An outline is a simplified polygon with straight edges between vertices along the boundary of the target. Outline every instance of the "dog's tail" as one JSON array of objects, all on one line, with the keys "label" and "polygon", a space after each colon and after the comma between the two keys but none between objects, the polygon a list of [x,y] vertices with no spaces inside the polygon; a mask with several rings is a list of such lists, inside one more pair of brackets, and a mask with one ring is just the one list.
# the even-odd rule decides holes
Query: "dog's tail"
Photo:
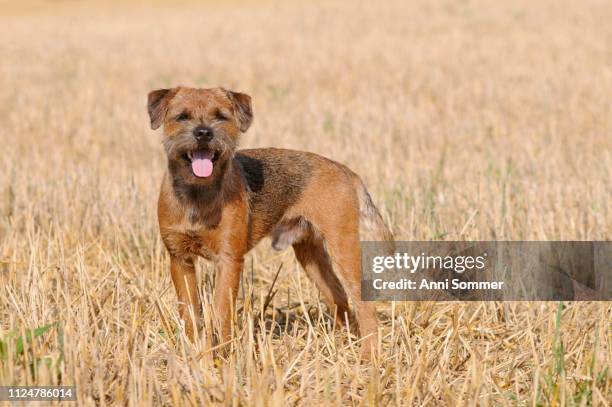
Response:
[{"label": "dog's tail", "polygon": [[360,214],[360,225],[371,231],[374,235],[375,239],[386,242],[388,247],[388,250],[392,252],[394,249],[394,236],[383,219],[382,215],[374,204],[371,197],[364,184],[358,177],[355,177],[355,186],[358,194]]}]

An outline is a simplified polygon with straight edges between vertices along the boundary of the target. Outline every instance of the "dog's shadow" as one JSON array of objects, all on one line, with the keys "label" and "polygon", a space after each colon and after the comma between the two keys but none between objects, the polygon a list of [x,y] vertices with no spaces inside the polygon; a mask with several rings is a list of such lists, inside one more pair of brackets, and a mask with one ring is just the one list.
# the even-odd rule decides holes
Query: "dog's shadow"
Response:
[{"label": "dog's shadow", "polygon": [[260,311],[255,310],[251,313],[243,314],[241,318],[251,318],[253,322],[253,334],[254,338],[260,335],[270,335],[273,339],[277,339],[288,334],[294,335],[301,331],[305,332],[312,327],[314,329],[323,329],[327,332],[332,332],[338,324],[330,313],[321,307],[316,305],[311,305],[299,303],[293,303],[285,306],[269,309],[262,314]]}]

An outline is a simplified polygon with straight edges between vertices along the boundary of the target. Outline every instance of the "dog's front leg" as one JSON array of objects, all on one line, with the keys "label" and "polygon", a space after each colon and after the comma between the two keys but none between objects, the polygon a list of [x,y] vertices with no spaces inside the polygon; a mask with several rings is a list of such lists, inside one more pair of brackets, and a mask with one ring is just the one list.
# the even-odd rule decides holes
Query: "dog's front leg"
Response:
[{"label": "dog's front leg", "polygon": [[191,341],[194,341],[196,333],[198,333],[202,322],[200,297],[199,296],[194,263],[194,259],[190,257],[181,257],[171,256],[171,277],[176,290],[179,306],[179,314],[185,325],[186,334]]},{"label": "dog's front leg", "polygon": [[241,256],[239,259],[224,258],[219,261],[217,269],[215,288],[214,301],[215,317],[217,325],[218,343],[221,344],[228,342],[231,338],[231,328],[240,281],[243,265],[243,260]]}]

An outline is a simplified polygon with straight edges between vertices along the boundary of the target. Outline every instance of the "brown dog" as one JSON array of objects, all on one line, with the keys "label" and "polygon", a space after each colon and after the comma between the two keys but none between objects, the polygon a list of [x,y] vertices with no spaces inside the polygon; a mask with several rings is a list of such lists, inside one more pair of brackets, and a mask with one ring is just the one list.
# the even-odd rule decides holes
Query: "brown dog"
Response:
[{"label": "brown dog", "polygon": [[148,110],[153,130],[164,126],[164,145],[168,160],[168,170],[164,177],[159,198],[158,213],[161,236],[171,258],[171,276],[177,292],[181,316],[186,326],[187,335],[193,340],[195,330],[201,328],[201,309],[193,260],[198,256],[214,261],[217,267],[214,307],[218,334],[223,341],[230,337],[232,312],[238,291],[244,255],[265,236],[272,236],[272,247],[281,250],[291,245],[299,262],[320,290],[332,310],[343,320],[348,316],[348,299],[352,301],[363,342],[363,351],[369,354],[377,337],[377,322],[374,304],[361,301],[359,228],[360,220],[370,222],[380,238],[390,241],[392,237],[359,177],[345,166],[312,153],[270,148],[236,151],[239,135],[248,129],[253,119],[251,99],[248,95],[219,88],[209,89],[178,88],[154,90],[148,94]]}]

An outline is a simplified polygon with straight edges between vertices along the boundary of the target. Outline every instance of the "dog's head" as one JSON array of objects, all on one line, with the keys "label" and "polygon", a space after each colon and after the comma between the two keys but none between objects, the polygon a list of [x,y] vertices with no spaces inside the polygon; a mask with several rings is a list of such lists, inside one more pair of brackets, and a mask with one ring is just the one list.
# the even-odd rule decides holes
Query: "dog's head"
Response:
[{"label": "dog's head", "polygon": [[207,185],[221,175],[226,165],[233,157],[240,134],[248,129],[253,118],[250,96],[222,88],[200,89],[178,87],[170,89],[161,89],[150,92],[148,96],[148,110],[152,129],[156,129],[163,125],[164,133],[164,145],[168,158],[170,170],[186,182],[192,184]]}]

